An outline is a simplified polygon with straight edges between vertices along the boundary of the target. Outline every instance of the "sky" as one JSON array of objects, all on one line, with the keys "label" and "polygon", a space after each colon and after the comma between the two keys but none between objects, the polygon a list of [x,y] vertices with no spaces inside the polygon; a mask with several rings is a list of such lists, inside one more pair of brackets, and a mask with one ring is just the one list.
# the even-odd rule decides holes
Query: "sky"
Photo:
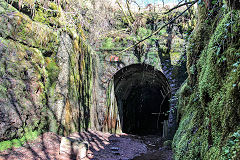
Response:
[{"label": "sky", "polygon": [[[142,6],[146,6],[148,4],[153,4],[156,3],[154,4],[162,3],[163,0],[136,0],[137,3]],[[170,3],[176,3],[180,0],[164,0],[164,2],[165,4]]]}]

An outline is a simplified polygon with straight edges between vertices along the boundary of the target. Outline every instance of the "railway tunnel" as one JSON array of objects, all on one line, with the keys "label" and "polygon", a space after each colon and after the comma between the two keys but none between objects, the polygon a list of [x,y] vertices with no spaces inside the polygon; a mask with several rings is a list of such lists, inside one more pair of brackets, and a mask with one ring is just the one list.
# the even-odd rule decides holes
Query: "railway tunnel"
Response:
[{"label": "railway tunnel", "polygon": [[170,88],[167,79],[161,71],[154,69],[154,67],[150,65],[144,64],[133,64],[123,68],[117,72],[114,76],[114,90],[118,108],[120,119],[120,124],[123,132],[126,133],[141,135],[154,134],[162,135],[163,131],[164,120],[168,120],[169,103],[170,95],[171,97]]}]

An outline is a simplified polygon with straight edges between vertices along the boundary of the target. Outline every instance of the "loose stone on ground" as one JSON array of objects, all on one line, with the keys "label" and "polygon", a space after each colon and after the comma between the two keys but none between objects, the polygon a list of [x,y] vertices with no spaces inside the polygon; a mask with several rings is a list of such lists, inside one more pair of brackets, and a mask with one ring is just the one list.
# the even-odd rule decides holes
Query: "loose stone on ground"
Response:
[{"label": "loose stone on ground", "polygon": [[44,134],[40,136],[35,140],[26,144],[22,147],[18,148],[14,148],[1,152],[0,153],[0,160],[33,160],[37,159],[46,160],[88,160],[129,160],[133,159],[140,160],[149,160],[149,158],[155,160],[172,160],[172,153],[170,149],[163,146],[163,139],[158,136],[139,136],[123,134],[113,134],[100,132],[98,131],[89,130],[79,133],[74,133],[67,137],[62,137],[50,132]]}]

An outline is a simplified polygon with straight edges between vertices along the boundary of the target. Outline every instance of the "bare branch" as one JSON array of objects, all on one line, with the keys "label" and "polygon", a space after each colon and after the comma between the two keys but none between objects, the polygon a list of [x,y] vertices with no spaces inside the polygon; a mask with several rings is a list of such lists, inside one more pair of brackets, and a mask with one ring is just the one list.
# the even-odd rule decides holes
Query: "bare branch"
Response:
[{"label": "bare branch", "polygon": [[113,48],[115,49],[106,49],[100,48],[94,51],[102,52],[106,51],[107,52],[112,52],[121,51],[121,49]]},{"label": "bare branch", "polygon": [[191,1],[193,2],[188,2],[181,4],[178,5],[172,8],[163,14],[167,14],[173,11],[174,10],[179,8],[185,5],[196,3],[195,1]]},{"label": "bare branch", "polygon": [[122,6],[118,0],[115,2],[118,4],[122,11],[124,15],[128,22],[130,28],[132,29],[132,24],[124,10]]},{"label": "bare branch", "polygon": [[135,1],[131,1],[134,3],[138,6],[139,12],[141,8],[140,5]]},{"label": "bare branch", "polygon": [[158,29],[150,35],[139,41],[135,44],[130,46],[131,47],[128,47],[117,54],[120,54],[136,46],[142,42],[148,39],[154,35],[158,33],[164,28],[168,25],[172,23],[181,16],[193,6],[197,1],[198,0],[195,0],[190,6],[177,16],[170,20],[169,22]]},{"label": "bare branch", "polygon": [[179,5],[184,1],[186,0],[182,0],[177,4]]},{"label": "bare branch", "polygon": [[100,38],[105,37],[106,37],[116,34],[121,33],[121,34],[128,31],[130,29],[128,28],[124,28],[119,30],[113,31],[111,31],[107,33],[103,34],[99,36]]},{"label": "bare branch", "polygon": [[129,0],[126,0],[126,3],[128,11],[133,21],[135,21],[135,18],[130,9],[130,7]]}]

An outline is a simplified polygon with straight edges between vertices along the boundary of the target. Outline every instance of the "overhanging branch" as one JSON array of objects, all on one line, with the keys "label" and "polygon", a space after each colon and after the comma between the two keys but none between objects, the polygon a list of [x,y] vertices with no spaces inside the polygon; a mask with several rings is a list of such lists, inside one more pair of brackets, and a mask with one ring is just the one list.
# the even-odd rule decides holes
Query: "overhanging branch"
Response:
[{"label": "overhanging branch", "polygon": [[148,39],[154,35],[158,33],[164,28],[168,25],[172,23],[181,16],[187,11],[196,3],[197,3],[197,0],[195,0],[195,1],[191,3],[191,5],[186,8],[188,9],[186,9],[181,13],[177,16],[172,19],[167,23],[158,29],[150,35],[139,41],[135,44],[130,46],[118,53],[119,54],[120,54],[138,45],[142,42]]},{"label": "overhanging branch", "polygon": [[181,4],[178,5],[172,8],[163,14],[167,14],[173,11],[174,10],[186,5],[196,3],[196,1],[191,1],[193,2],[188,2]]}]

